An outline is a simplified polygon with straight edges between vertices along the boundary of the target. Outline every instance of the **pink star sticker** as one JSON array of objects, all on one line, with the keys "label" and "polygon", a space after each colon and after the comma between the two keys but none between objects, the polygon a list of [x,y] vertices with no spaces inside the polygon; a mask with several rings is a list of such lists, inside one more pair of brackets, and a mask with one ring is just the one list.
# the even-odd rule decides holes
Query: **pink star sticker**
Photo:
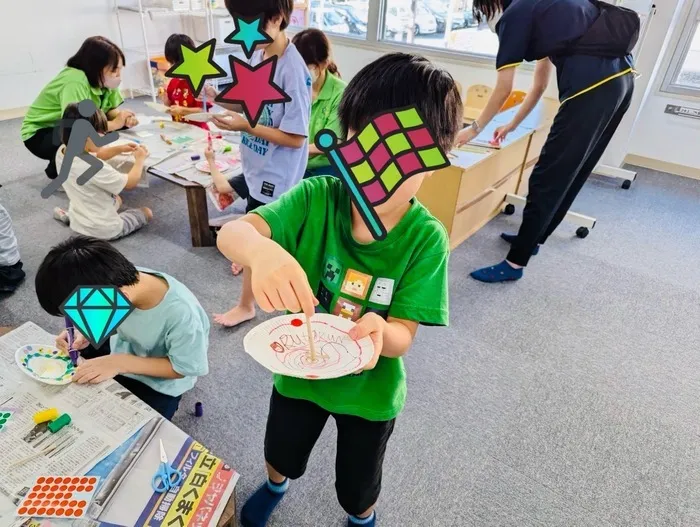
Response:
[{"label": "pink star sticker", "polygon": [[233,84],[217,97],[215,101],[232,104],[240,104],[251,126],[256,126],[266,104],[290,102],[291,98],[274,81],[274,74],[276,69],[278,56],[274,56],[262,62],[256,66],[250,66],[245,62],[233,56],[229,56],[230,64],[234,80]]}]

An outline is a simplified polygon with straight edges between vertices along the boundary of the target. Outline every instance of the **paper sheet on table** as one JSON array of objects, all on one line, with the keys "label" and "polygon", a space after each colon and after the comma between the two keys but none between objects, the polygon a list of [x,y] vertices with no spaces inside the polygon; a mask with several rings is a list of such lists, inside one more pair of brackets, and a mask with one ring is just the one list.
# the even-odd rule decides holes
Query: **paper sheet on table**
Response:
[{"label": "paper sheet on table", "polygon": [[[48,386],[32,380],[22,375],[14,359],[15,350],[27,343],[52,344],[55,337],[29,321],[17,329],[0,338],[0,406],[16,409],[12,422],[3,433],[0,443],[0,456],[4,467],[50,447],[56,448],[10,470],[0,470],[0,525],[9,525],[16,505],[16,496],[26,494],[29,485],[41,474],[81,475],[120,445],[154,416],[155,412],[118,383],[111,381],[97,385],[82,385]],[[34,425],[33,416],[37,411],[55,406],[62,413],[68,413],[73,421],[56,434],[48,432],[46,424]]]}]

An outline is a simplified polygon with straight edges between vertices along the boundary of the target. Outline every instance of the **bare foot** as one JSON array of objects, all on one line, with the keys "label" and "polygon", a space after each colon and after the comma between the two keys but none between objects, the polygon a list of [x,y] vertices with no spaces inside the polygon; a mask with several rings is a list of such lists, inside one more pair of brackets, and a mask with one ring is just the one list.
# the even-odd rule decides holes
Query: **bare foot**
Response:
[{"label": "bare foot", "polygon": [[243,266],[239,264],[235,263],[231,263],[231,269],[232,273],[234,276],[238,276],[243,270]]},{"label": "bare foot", "polygon": [[245,307],[237,306],[226,313],[222,314],[214,314],[214,321],[217,323],[226,327],[233,327],[250,320],[255,317],[255,307]]}]

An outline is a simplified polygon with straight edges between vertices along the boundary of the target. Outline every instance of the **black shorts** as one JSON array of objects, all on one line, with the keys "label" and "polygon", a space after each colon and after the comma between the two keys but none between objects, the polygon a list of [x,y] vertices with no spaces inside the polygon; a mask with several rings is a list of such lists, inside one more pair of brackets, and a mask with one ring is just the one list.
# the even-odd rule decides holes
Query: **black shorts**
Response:
[{"label": "black shorts", "polygon": [[339,503],[348,514],[360,515],[376,503],[381,489],[382,469],[387,443],[394,429],[395,419],[388,421],[371,421],[355,416],[330,413],[312,402],[284,397],[273,387],[265,438],[265,459],[279,473],[291,479],[297,479],[304,474],[310,454],[330,415],[336,420],[337,432],[336,475],[336,490]]},{"label": "black shorts", "polygon": [[266,204],[250,196],[249,189],[243,174],[240,175],[234,176],[229,179],[229,183],[237,195],[242,198],[246,199],[247,202],[245,212],[248,213]]}]

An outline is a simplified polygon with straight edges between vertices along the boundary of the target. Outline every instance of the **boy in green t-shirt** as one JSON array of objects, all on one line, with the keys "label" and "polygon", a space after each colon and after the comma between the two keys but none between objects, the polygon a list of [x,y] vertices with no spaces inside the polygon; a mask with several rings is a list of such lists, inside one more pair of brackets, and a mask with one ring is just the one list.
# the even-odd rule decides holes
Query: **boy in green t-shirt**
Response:
[{"label": "boy in green t-shirt", "polygon": [[[409,350],[419,324],[444,325],[448,323],[447,265],[449,250],[448,236],[443,226],[414,197],[427,173],[408,178],[389,200],[375,208],[389,234],[381,241],[374,240],[340,179],[326,176],[305,180],[275,201],[238,220],[225,225],[218,236],[218,246],[225,256],[252,269],[244,283],[244,295],[252,295],[263,310],[314,313],[314,308],[358,322],[349,335],[356,340],[370,335],[375,347],[375,357],[361,374],[330,380],[308,380],[275,375],[264,444],[269,480],[245,503],[241,515],[243,527],[264,526],[288,487],[288,478],[296,479],[304,473],[309,455],[328,418],[333,415],[338,429],[336,486],[339,502],[349,515],[348,525],[375,525],[374,506],[380,493],[382,466],[387,443],[406,398],[406,382],[402,356]],[[363,128],[379,113],[416,104],[438,144],[448,152],[461,125],[462,105],[455,82],[450,75],[419,56],[397,53],[386,55],[362,69],[347,86],[339,111],[343,131],[350,137]]]}]

